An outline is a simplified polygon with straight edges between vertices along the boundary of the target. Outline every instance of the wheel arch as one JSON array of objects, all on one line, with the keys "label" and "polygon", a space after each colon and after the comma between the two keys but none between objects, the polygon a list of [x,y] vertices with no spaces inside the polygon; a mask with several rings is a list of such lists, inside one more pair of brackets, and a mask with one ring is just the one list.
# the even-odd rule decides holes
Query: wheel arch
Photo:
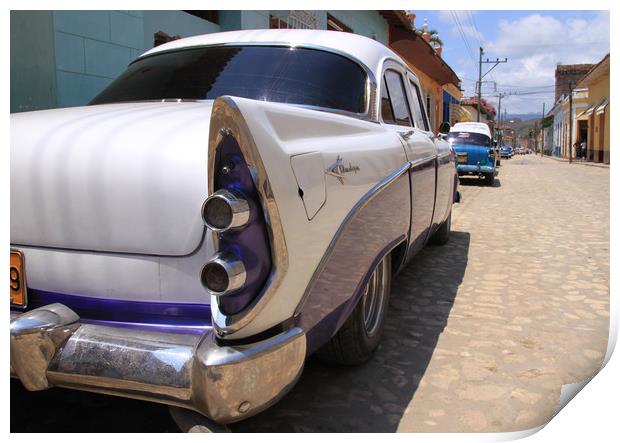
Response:
[{"label": "wheel arch", "polygon": [[335,334],[354,309],[367,282],[378,262],[388,254],[393,254],[392,259],[401,264],[405,254],[410,224],[410,189],[407,168],[401,168],[382,181],[358,203],[337,231],[321,262],[317,267],[308,285],[296,314],[297,322],[307,334],[309,354],[325,343]]}]

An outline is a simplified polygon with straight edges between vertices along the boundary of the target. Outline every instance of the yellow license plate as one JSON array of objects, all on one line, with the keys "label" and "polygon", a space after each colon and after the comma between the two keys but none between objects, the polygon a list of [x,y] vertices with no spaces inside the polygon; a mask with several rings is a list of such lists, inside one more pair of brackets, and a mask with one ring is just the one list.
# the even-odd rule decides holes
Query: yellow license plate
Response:
[{"label": "yellow license plate", "polygon": [[26,307],[27,301],[27,291],[24,272],[24,258],[21,252],[12,250],[10,253],[10,290],[11,306],[22,307]]},{"label": "yellow license plate", "polygon": [[461,163],[466,163],[467,161],[467,153],[457,154],[458,162]]}]

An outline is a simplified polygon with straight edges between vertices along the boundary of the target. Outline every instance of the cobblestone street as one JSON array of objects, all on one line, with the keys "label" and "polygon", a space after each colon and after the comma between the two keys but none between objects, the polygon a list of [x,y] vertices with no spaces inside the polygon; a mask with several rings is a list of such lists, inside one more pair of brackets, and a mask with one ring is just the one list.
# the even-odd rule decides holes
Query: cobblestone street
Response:
[{"label": "cobblestone street", "polygon": [[[522,430],[546,423],[555,412],[562,385],[586,379],[601,366],[607,344],[609,313],[609,169],[570,164],[530,155],[504,159],[494,187],[482,186],[476,179],[464,178],[460,186],[463,202],[454,206],[451,241],[444,247],[426,247],[394,281],[385,335],[378,351],[368,364],[355,368],[331,366],[311,357],[297,386],[278,404],[251,419],[231,426],[233,432],[289,431],[376,432],[486,432]],[[11,431],[177,431],[166,406],[57,389],[40,393],[27,393],[14,379],[11,383]]]}]

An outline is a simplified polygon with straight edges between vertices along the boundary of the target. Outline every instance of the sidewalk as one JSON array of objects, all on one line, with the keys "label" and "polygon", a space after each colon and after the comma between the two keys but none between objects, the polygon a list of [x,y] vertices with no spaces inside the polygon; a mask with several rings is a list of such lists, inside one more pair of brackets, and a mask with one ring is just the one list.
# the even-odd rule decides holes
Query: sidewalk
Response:
[{"label": "sidewalk", "polygon": [[[588,161],[573,159],[572,163],[577,164],[588,166],[603,168],[609,169],[610,168],[610,164],[599,163]],[[555,156],[544,155],[545,158],[547,158],[561,162],[569,163],[569,159],[556,157]]]}]

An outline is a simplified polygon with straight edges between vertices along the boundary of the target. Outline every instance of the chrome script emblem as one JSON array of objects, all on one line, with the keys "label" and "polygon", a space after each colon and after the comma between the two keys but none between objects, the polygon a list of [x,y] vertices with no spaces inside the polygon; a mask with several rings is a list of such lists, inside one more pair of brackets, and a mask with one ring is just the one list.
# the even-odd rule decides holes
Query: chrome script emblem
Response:
[{"label": "chrome script emblem", "polygon": [[345,166],[340,155],[338,155],[336,162],[325,171],[326,174],[337,178],[340,183],[344,185],[344,174],[350,172],[357,173],[360,169],[358,165],[353,165],[349,162],[348,166]]}]

